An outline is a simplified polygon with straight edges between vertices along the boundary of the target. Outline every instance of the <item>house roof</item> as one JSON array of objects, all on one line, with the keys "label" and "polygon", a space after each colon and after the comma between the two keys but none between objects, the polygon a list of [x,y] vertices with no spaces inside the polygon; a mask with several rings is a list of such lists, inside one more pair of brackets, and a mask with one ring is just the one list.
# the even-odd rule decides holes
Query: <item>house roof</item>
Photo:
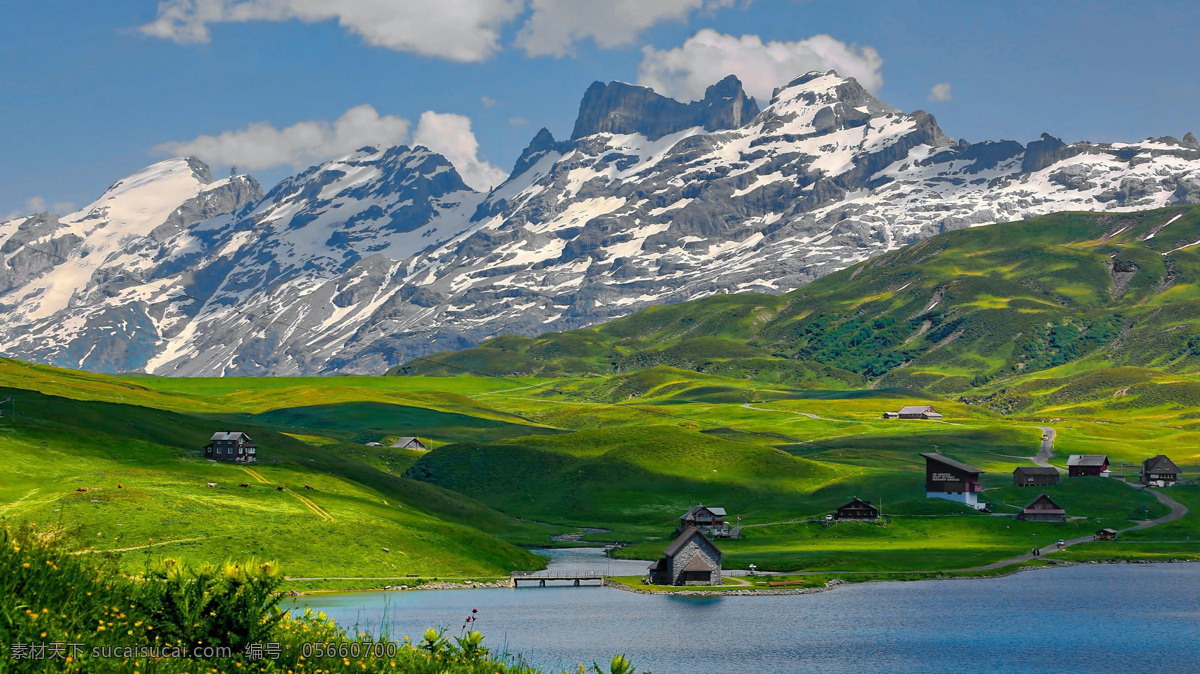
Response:
[{"label": "house roof", "polygon": [[713,543],[706,539],[702,533],[695,527],[689,526],[664,550],[664,557],[670,558],[679,552],[688,542],[694,538],[698,538],[701,542],[702,547],[706,545],[714,550],[720,555],[720,552]]},{"label": "house roof", "polygon": [[1034,511],[1042,513],[1065,513],[1065,511],[1044,492],[1025,506],[1024,511]]},{"label": "house roof", "polygon": [[870,502],[856,497],[852,501],[842,506],[838,509],[855,508],[865,508],[876,509]]},{"label": "house roof", "polygon": [[1043,467],[1039,466],[1033,467],[1022,466],[1014,469],[1014,474],[1019,473],[1031,475],[1058,475],[1058,470],[1052,467]]},{"label": "house roof", "polygon": [[980,474],[986,472],[975,467],[946,457],[937,453],[922,453],[919,455],[925,458],[957,469],[963,471],[975,474]]},{"label": "house roof", "polygon": [[1069,455],[1067,466],[1076,466],[1099,467],[1107,463],[1108,460],[1107,455],[1086,454],[1082,455]]},{"label": "house roof", "polygon": [[899,413],[902,414],[919,414],[927,412],[935,412],[934,408],[928,405],[915,405],[911,406],[906,406],[902,407]]},{"label": "house roof", "polygon": [[406,436],[398,439],[392,446],[395,447],[402,447],[411,444],[415,442],[421,445],[419,438],[411,436]]},{"label": "house roof", "polygon": [[1097,533],[1107,534],[1111,535],[1115,535],[1118,533],[1116,530],[1109,528],[1105,528],[1098,531]]},{"label": "house roof", "polygon": [[1178,466],[1169,458],[1165,455],[1160,454],[1148,459],[1143,463],[1144,471],[1148,472],[1163,473],[1172,473],[1177,474],[1180,472]]},{"label": "house roof", "polygon": [[236,440],[243,438],[243,437],[248,441],[250,440],[249,436],[242,432],[220,431],[213,434],[209,441]]},{"label": "house roof", "polygon": [[716,517],[725,517],[727,513],[724,508],[716,507],[707,507],[699,504],[691,507],[683,517],[684,518],[696,515],[700,510],[706,510]]},{"label": "house roof", "polygon": [[711,571],[712,567],[707,563],[701,555],[695,555],[682,570],[686,572],[693,571]]},{"label": "house roof", "polygon": [[665,566],[666,558],[661,558],[648,566],[648,571],[656,571],[661,569]]}]

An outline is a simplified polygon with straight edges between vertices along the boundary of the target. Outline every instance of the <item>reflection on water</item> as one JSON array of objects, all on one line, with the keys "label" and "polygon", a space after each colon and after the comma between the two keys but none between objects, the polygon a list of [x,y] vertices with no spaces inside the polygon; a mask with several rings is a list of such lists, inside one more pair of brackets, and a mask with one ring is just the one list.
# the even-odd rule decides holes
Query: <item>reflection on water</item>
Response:
[{"label": "reflection on water", "polygon": [[[480,609],[478,627],[492,645],[520,653],[549,671],[609,660],[614,653],[627,653],[641,672],[660,674],[706,672],[788,673],[793,672],[1101,672],[1196,672],[1200,657],[1200,564],[1086,565],[994,579],[859,584],[811,595],[703,598],[640,595],[602,587],[533,587],[503,590],[422,591],[301,597],[298,603],[326,612],[346,626],[389,624],[389,634],[418,637],[428,626],[447,627],[456,632],[471,608]],[[606,563],[594,554],[563,551],[552,554],[556,565]]]}]

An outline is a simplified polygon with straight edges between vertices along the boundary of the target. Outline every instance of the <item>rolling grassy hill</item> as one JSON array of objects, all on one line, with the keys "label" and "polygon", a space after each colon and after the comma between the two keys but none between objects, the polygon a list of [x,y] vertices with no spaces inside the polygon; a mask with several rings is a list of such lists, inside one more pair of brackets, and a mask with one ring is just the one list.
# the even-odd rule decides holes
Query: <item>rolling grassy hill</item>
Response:
[{"label": "rolling grassy hill", "polygon": [[[81,550],[120,551],[124,569],[139,572],[151,558],[169,554],[197,563],[258,556],[279,559],[290,576],[486,576],[541,565],[541,559],[495,536],[500,533],[512,540],[542,540],[554,531],[514,520],[460,494],[400,476],[418,453],[371,447],[338,439],[351,433],[343,417],[302,416],[308,435],[288,434],[292,408],[281,408],[282,422],[265,413],[253,415],[213,411],[199,415],[179,411],[187,402],[144,385],[147,379],[127,380],[0,361],[0,398],[11,393],[19,400],[16,419],[8,408],[0,422],[0,460],[6,468],[0,483],[0,518],[68,529]],[[475,437],[495,438],[546,430],[523,423],[520,432],[482,412],[479,418],[396,405],[398,418],[411,420],[415,408],[427,415],[406,428],[427,431],[440,426]],[[263,449],[261,462],[247,468],[204,460],[200,450],[214,430],[232,427],[250,432]],[[387,417],[379,402],[345,403],[350,418]],[[211,410],[240,408],[240,404],[209,400]],[[18,383],[54,391],[57,395],[12,386]],[[372,387],[364,386],[360,397],[374,397]],[[100,402],[105,397],[139,402]]]},{"label": "rolling grassy hill", "polygon": [[[501,337],[476,348],[415,361],[384,377],[177,379],[94,375],[0,359],[0,396],[14,394],[19,408],[0,419],[0,518],[73,530],[79,552],[108,552],[132,573],[163,554],[200,562],[255,556],[276,558],[293,577],[488,576],[541,565],[525,548],[551,544],[551,535],[595,527],[585,540],[630,542],[621,555],[654,557],[688,505],[703,501],[744,517],[746,538],[724,544],[729,566],[787,569],[937,570],[982,564],[1016,554],[1039,542],[1164,514],[1166,507],[1118,481],[1070,480],[1049,490],[1077,519],[1061,524],[1019,523],[924,497],[921,451],[936,450],[984,469],[985,498],[1007,513],[1036,495],[1010,486],[1013,468],[1031,464],[1046,425],[1058,430],[1053,463],[1062,467],[1069,453],[1108,453],[1118,473],[1134,474],[1141,459],[1165,451],[1193,475],[1200,460],[1200,304],[1193,290],[1200,257],[1200,209],[1167,209],[1138,215],[1064,214],[936,236],[782,296],[734,295],[654,308],[596,328],[527,338]],[[1120,548],[1072,549],[1076,558],[1200,556],[1189,537],[1200,530],[1200,504],[1185,486],[1178,492],[1195,510],[1178,523],[1130,534]],[[214,429],[245,429],[263,446],[261,462],[250,469],[204,460],[199,451]],[[888,525],[824,524],[822,516],[857,495],[884,505]],[[933,402],[946,416],[940,423],[882,420],[881,412],[919,401]],[[421,453],[365,445],[405,435],[427,438],[435,450]]]},{"label": "rolling grassy hill", "polygon": [[1002,412],[1028,412],[1087,404],[1116,393],[1125,398],[1114,408],[1193,407],[1200,397],[1200,244],[1200,207],[1179,207],[1132,214],[1061,213],[1025,221],[946,233],[870,260],[784,295],[730,295],[653,308],[598,327],[529,338],[502,336],[471,349],[418,359],[392,371],[397,374],[458,374],[468,371],[487,374],[557,376],[630,373],[665,366],[783,386],[816,389],[879,387],[919,390],[938,395],[964,396]]}]

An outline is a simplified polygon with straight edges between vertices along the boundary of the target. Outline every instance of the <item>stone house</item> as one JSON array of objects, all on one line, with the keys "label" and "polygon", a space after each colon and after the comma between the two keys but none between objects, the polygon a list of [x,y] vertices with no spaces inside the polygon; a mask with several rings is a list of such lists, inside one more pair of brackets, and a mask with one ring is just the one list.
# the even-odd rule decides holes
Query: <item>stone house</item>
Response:
[{"label": "stone house", "polygon": [[661,585],[718,585],[722,584],[721,573],[722,552],[696,528],[689,527],[664,550],[664,556],[649,567],[649,579],[652,584]]}]

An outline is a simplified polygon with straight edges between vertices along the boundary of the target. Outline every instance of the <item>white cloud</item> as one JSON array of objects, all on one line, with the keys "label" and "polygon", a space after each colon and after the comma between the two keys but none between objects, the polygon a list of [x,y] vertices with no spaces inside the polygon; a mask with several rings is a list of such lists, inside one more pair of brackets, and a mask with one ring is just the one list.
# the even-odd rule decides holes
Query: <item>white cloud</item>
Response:
[{"label": "white cloud", "polygon": [[499,30],[524,10],[525,0],[165,0],[159,3],[157,18],[153,21],[138,28],[144,34],[183,43],[207,43],[211,38],[209,26],[215,23],[298,20],[310,23],[334,20],[345,29],[360,36],[368,44],[395,50],[467,62],[484,60],[499,50]]},{"label": "white cloud", "polygon": [[32,214],[44,212],[48,211],[57,214],[62,215],[73,212],[77,207],[74,203],[65,201],[59,202],[55,202],[47,208],[47,203],[45,199],[38,195],[26,199],[24,208],[19,210],[14,210],[4,215],[0,215],[0,222],[8,221],[14,219],[28,216]]},{"label": "white cloud", "polygon": [[453,164],[465,183],[476,190],[487,191],[507,178],[507,172],[478,157],[478,142],[471,128],[471,120],[466,116],[450,113],[436,113],[428,110],[422,114],[413,137],[413,144],[421,145],[443,155]]},{"label": "white cloud", "polygon": [[943,102],[952,100],[953,97],[951,84],[947,82],[935,84],[931,89],[928,98],[929,101],[936,102]]},{"label": "white cloud", "polygon": [[[699,10],[712,11],[737,4],[739,0],[604,0],[588,2],[577,0],[532,0],[532,15],[519,32],[516,43],[530,56],[565,56],[572,55],[575,43],[590,37],[599,47],[608,49],[633,44],[641,31],[664,21],[684,21],[693,13]],[[740,4],[749,4],[750,0],[746,0]]]},{"label": "white cloud", "polygon": [[508,118],[508,125],[515,127],[522,127],[532,123],[526,118],[518,116]]},{"label": "white cloud", "polygon": [[661,51],[647,45],[643,50],[643,58],[638,71],[638,84],[650,87],[663,94],[684,100],[701,99],[705,89],[731,73],[739,77],[748,93],[764,105],[770,98],[774,89],[807,72],[835,70],[842,76],[853,77],[868,91],[875,92],[882,86],[882,59],[874,48],[848,45],[827,35],[818,35],[795,42],[763,42],[758,35],[731,36],[704,28],[677,48]]},{"label": "white cloud", "polygon": [[254,123],[241,130],[224,132],[216,136],[202,135],[191,140],[165,143],[152,148],[155,153],[165,155],[191,155],[213,164],[234,165],[247,170],[257,170],[281,166],[302,167],[347,154],[363,146],[372,145],[390,146],[407,141],[410,123],[407,119],[389,115],[380,115],[372,106],[364,104],[351,108],[332,123],[321,120],[299,122],[283,129],[278,129],[265,122]]},{"label": "white cloud", "polygon": [[[349,109],[333,123],[321,120],[302,121],[280,130],[264,122],[254,123],[241,130],[226,131],[218,135],[201,135],[191,140],[166,143],[153,147],[152,152],[162,155],[195,156],[213,165],[236,165],[239,169],[258,170],[284,166],[300,168],[349,154],[364,146],[384,147],[409,143],[410,120],[401,117],[379,114],[372,106],[365,104]],[[443,155],[451,162],[467,184],[475,189],[486,190],[503,181],[507,173],[478,157],[478,142],[471,128],[471,119],[462,115],[427,111],[421,115],[411,142],[428,148]]]},{"label": "white cloud", "polygon": [[490,108],[495,106],[498,102],[496,100],[486,95],[481,95],[480,100],[481,104],[486,108]]}]

